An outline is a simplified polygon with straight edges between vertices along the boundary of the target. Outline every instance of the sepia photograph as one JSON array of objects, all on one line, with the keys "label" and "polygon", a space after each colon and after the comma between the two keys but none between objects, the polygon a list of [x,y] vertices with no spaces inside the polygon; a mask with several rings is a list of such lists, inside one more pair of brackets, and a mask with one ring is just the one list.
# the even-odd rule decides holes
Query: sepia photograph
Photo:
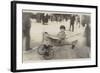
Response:
[{"label": "sepia photograph", "polygon": [[28,62],[32,61],[33,62],[39,60],[51,60],[74,59],[80,59],[89,58],[91,57],[90,52],[91,54],[91,36],[90,38],[91,32],[91,14],[89,13],[64,12],[48,11],[43,11],[29,10],[26,9],[22,10],[22,41],[23,57],[23,62],[27,63]]},{"label": "sepia photograph", "polygon": [[28,2],[12,1],[11,6],[11,68],[12,72],[34,71],[46,70],[63,69],[77,68],[92,67],[97,67],[97,15],[97,6],[80,5],[68,4],[49,3],[35,2]]}]

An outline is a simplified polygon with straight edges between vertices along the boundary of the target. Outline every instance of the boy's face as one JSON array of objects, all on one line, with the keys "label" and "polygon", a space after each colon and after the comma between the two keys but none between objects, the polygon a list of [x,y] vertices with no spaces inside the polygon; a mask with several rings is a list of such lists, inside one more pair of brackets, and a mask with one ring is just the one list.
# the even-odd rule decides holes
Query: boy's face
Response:
[{"label": "boy's face", "polygon": [[64,32],[66,30],[64,29],[60,29],[61,32]]}]

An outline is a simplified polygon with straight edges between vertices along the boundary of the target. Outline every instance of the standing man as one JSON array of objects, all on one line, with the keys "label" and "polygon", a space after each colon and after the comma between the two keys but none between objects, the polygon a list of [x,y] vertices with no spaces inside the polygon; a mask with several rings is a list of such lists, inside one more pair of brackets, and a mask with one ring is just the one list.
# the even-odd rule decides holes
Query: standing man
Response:
[{"label": "standing man", "polygon": [[80,29],[80,16],[78,15],[76,15],[76,24]]},{"label": "standing man", "polygon": [[26,51],[31,50],[30,45],[30,31],[31,25],[30,18],[31,18],[35,16],[31,13],[27,13],[23,12],[22,15],[22,35],[23,41],[25,37],[25,42],[24,46],[25,44],[25,49]]},{"label": "standing man", "polygon": [[44,25],[47,25],[49,17],[48,14],[44,14],[42,20]]},{"label": "standing man", "polygon": [[47,14],[46,13],[45,19],[45,23],[48,24],[49,15]]},{"label": "standing man", "polygon": [[[74,32],[74,25],[75,19],[75,15],[72,14],[70,20],[70,26],[69,30],[71,31]],[[73,30],[71,30],[71,29],[72,29]]]},{"label": "standing man", "polygon": [[85,32],[86,42],[87,40],[86,44],[89,48],[91,45],[91,36],[90,38],[91,34],[91,30],[90,28],[91,20],[91,16],[89,15],[82,15],[81,23],[84,28],[86,24]]}]

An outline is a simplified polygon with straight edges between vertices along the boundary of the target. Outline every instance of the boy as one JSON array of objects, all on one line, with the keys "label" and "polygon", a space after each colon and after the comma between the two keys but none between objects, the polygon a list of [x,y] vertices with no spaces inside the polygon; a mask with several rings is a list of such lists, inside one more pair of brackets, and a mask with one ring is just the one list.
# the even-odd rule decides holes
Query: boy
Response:
[{"label": "boy", "polygon": [[58,36],[59,40],[58,44],[59,43],[61,45],[72,45],[72,49],[74,49],[75,45],[77,42],[77,40],[76,40],[72,42],[71,43],[66,41],[65,38],[66,40],[66,35],[65,31],[66,29],[64,25],[61,25],[60,27],[60,31],[57,36]]},{"label": "boy", "polygon": [[66,29],[64,25],[61,25],[60,27],[60,31],[57,35],[57,36],[59,39],[59,44],[63,45],[65,41],[66,36],[65,31]]}]

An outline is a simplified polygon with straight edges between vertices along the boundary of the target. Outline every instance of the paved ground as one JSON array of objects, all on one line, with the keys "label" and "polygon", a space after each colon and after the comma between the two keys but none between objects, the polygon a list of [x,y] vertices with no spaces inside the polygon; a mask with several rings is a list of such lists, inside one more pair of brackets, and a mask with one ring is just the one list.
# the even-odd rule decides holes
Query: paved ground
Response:
[{"label": "paved ground", "polygon": [[[84,36],[84,29],[86,28],[81,26],[79,29],[75,24],[75,30],[74,32],[66,31],[66,35],[67,34],[70,38],[66,41],[70,41],[70,42],[74,40],[78,40],[78,42],[75,48],[73,49],[70,48],[72,47],[67,45],[60,47],[53,47],[54,51],[54,56],[53,60],[56,59],[70,59],[85,58],[89,58],[90,52],[90,48],[86,46],[86,38]],[[69,21],[65,22],[58,23],[54,22],[49,22],[50,25],[48,26],[41,26],[41,24],[37,23],[36,23],[34,28],[34,24],[36,22],[32,21],[32,26],[30,34],[31,32],[31,48],[34,48],[31,50],[26,52],[25,50],[23,53],[23,60],[24,62],[33,61],[34,63],[34,60],[44,60],[44,58],[40,55],[37,53],[37,48],[36,48],[39,44],[37,42],[43,38],[40,37],[42,36],[37,34],[39,34],[44,31],[38,30],[42,28],[44,29],[41,29],[47,31],[51,34],[57,33],[60,31],[58,30],[60,25],[62,24],[65,25],[67,30],[68,30],[69,26]],[[76,36],[71,37],[69,36],[71,36],[74,35]],[[35,28],[35,30],[37,29],[38,31],[34,31]],[[80,34],[76,35],[75,34],[79,33]],[[36,43],[32,42],[35,41]],[[52,25],[53,23],[54,25],[54,26]],[[54,27],[55,25],[55,29]],[[37,45],[35,44],[37,43]]]},{"label": "paved ground", "polygon": [[[72,48],[69,46],[64,46],[62,47],[56,47],[52,48],[54,49],[54,56],[53,60],[60,59],[74,59],[85,58],[89,58],[89,48],[88,47],[82,48],[81,49],[79,48],[70,49]],[[23,59],[24,61],[25,62],[37,60],[44,60],[43,56],[38,54],[37,51],[37,49],[33,50],[27,52],[24,52],[23,56],[24,55]],[[51,58],[51,60],[52,60],[52,59]]]}]

